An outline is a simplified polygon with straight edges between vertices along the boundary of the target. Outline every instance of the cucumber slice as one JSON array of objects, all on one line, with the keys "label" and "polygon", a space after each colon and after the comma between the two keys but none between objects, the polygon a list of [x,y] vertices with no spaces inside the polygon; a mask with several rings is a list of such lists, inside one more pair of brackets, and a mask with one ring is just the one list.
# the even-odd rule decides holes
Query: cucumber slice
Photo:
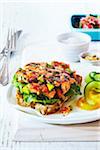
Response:
[{"label": "cucumber slice", "polygon": [[94,80],[99,81],[100,81],[100,73],[96,73],[94,77]]},{"label": "cucumber slice", "polygon": [[96,72],[92,72],[88,75],[94,80],[94,76],[96,75]]},{"label": "cucumber slice", "polygon": [[100,89],[100,82],[98,81],[91,81],[93,82],[89,82],[85,87],[84,92],[85,98],[88,104],[89,103],[91,105],[100,104],[100,91],[99,93]]},{"label": "cucumber slice", "polygon": [[96,81],[100,81],[100,73],[94,72],[92,72],[88,74],[85,79],[85,82],[88,83],[95,80]]},{"label": "cucumber slice", "polygon": [[88,83],[94,80],[89,76],[91,75],[88,74],[85,79],[85,82]]}]

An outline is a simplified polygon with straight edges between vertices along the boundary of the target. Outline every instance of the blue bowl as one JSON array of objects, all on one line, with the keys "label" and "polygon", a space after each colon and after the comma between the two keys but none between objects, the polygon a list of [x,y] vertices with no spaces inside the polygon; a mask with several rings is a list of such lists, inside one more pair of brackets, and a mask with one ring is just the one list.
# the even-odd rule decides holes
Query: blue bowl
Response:
[{"label": "blue bowl", "polygon": [[[100,41],[100,28],[98,29],[85,29],[79,28],[79,23],[81,18],[87,16],[85,15],[72,15],[71,18],[71,26],[72,30],[85,33],[91,36],[92,41]],[[93,15],[96,16],[98,15]]]}]

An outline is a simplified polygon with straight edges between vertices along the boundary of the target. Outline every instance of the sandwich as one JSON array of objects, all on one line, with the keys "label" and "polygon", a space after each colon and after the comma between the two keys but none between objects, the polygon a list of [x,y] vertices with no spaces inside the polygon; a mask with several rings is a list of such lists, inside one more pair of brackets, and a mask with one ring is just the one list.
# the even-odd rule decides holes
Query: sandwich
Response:
[{"label": "sandwich", "polygon": [[69,64],[66,64],[62,62],[52,61],[54,62],[48,63],[41,62],[37,63],[30,63],[24,66],[23,68],[19,68],[17,71],[14,75],[12,83],[16,88],[16,98],[17,104],[21,105],[19,106],[30,107],[39,111],[41,114],[46,115],[55,113],[61,109],[65,102],[69,100],[71,98],[76,95],[81,95],[80,88],[82,82],[82,78],[80,75],[76,74],[76,72],[71,70]]}]

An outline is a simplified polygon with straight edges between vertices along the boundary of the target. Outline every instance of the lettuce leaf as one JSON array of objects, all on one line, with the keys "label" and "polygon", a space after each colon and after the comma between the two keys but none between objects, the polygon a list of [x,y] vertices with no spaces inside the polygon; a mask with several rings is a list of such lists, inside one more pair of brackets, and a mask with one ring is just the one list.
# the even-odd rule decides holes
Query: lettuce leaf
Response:
[{"label": "lettuce leaf", "polygon": [[80,86],[75,83],[73,84],[72,84],[70,89],[65,95],[65,96],[76,95],[81,95]]},{"label": "lettuce leaf", "polygon": [[37,95],[36,94],[32,94],[26,95],[28,94],[23,94],[23,98],[25,102],[29,103],[33,102],[37,103],[41,103],[41,104],[45,105],[49,104],[47,105],[53,104],[59,101],[59,99],[47,99],[47,97],[44,98],[46,99],[38,99]]}]

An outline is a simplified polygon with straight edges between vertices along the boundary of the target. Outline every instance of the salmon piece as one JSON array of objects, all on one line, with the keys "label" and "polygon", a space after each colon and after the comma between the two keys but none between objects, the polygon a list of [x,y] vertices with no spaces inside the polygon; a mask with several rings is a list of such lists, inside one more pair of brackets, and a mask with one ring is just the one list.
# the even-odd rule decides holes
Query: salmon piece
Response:
[{"label": "salmon piece", "polygon": [[54,81],[54,85],[57,87],[59,87],[61,83],[58,81]]},{"label": "salmon piece", "polygon": [[64,94],[69,91],[70,87],[70,82],[68,81],[64,81],[63,83],[62,81],[61,88],[63,92],[63,94]]},{"label": "salmon piece", "polygon": [[66,63],[60,62],[55,61],[53,62],[52,63],[53,66],[61,68],[65,70],[67,68],[69,68],[69,64],[64,64]]},{"label": "salmon piece", "polygon": [[70,85],[71,84],[72,84],[76,82],[74,78],[69,78]]},{"label": "salmon piece", "polygon": [[45,94],[47,95],[46,96],[50,99],[54,97],[56,93],[55,89],[50,92]]},{"label": "salmon piece", "polygon": [[45,93],[49,93],[48,87],[44,84],[40,86],[41,92]]},{"label": "salmon piece", "polygon": [[28,74],[27,73],[27,77],[30,84],[32,82],[36,80],[37,80],[38,76],[36,73],[32,72]]},{"label": "salmon piece", "polygon": [[82,77],[81,76],[76,74],[77,73],[73,73],[73,76],[79,85],[81,85],[82,81]]},{"label": "salmon piece", "polygon": [[40,92],[40,85],[37,83],[32,83],[28,85],[29,90],[33,93],[36,93],[38,96]]},{"label": "salmon piece", "polygon": [[39,70],[39,72],[38,70],[39,74],[45,75],[46,74],[46,70]]},{"label": "salmon piece", "polygon": [[65,80],[65,76],[63,74],[60,76],[60,80],[63,81]]},{"label": "salmon piece", "polygon": [[64,94],[63,96],[63,91],[61,89],[57,89],[57,94],[59,98],[64,100],[65,98]]},{"label": "salmon piece", "polygon": [[29,64],[28,64],[24,66],[25,70],[31,70],[38,71],[45,68],[46,67],[46,63],[31,63]]},{"label": "salmon piece", "polygon": [[54,76],[53,75],[53,73],[48,73],[44,76],[47,78]]}]

